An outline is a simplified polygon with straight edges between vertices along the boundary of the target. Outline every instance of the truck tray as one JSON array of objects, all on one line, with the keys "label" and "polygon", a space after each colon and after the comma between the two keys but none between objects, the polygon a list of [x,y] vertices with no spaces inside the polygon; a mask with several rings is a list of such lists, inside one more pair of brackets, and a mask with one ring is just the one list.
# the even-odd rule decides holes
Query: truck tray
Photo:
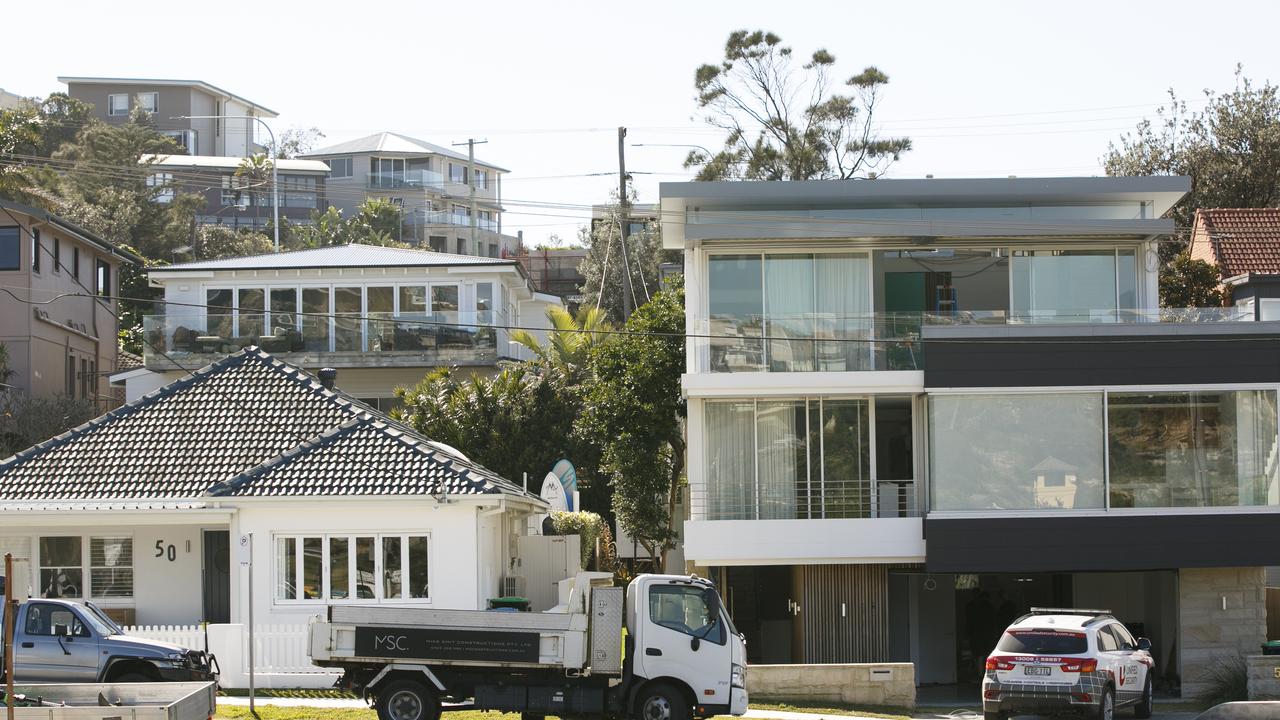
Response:
[{"label": "truck tray", "polygon": [[[214,715],[216,704],[216,685],[212,682],[192,683],[14,684],[14,695],[24,695],[29,700],[40,697],[46,705],[38,707],[14,707],[15,720],[206,720]],[[100,695],[112,704],[107,706],[100,705]],[[0,703],[0,716],[5,712]],[[65,702],[66,706],[56,705]]]},{"label": "truck tray", "polygon": [[[523,630],[545,632],[566,631],[574,629],[585,629],[586,616],[563,613],[504,612],[463,610],[447,610],[369,606],[334,605],[329,607],[329,621],[336,624],[395,626],[435,626],[447,628],[477,628],[501,630]],[[578,628],[572,627],[575,616],[584,627]]]}]

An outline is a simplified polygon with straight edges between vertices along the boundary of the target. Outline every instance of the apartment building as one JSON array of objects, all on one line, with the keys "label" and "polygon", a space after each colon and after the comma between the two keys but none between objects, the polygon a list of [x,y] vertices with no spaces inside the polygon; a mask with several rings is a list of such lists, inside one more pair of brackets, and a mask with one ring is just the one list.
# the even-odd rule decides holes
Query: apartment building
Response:
[{"label": "apartment building", "polygon": [[329,202],[350,217],[367,198],[388,200],[403,209],[403,240],[440,252],[496,258],[514,254],[519,245],[519,238],[502,233],[501,179],[506,169],[478,159],[471,163],[466,153],[395,133],[383,132],[317,150],[302,157],[323,161],[329,165]]},{"label": "apartment building", "polygon": [[104,411],[118,404],[105,378],[117,366],[118,308],[113,296],[118,291],[120,266],[125,263],[142,264],[140,257],[46,211],[0,199],[0,278],[8,292],[0,295],[0,344],[5,348],[10,376],[3,379],[7,391],[39,397],[61,395],[92,400]]},{"label": "apartment building", "polygon": [[279,202],[279,213],[282,223],[310,224],[313,212],[326,210],[325,182],[330,168],[324,163],[316,160],[284,159],[276,160],[279,185],[278,197],[273,194],[269,179],[260,182],[236,175],[245,159],[239,157],[186,155],[145,155],[140,160],[150,171],[148,183],[165,188],[157,198],[160,202],[168,202],[177,193],[195,193],[205,197],[205,206],[196,221],[201,224],[265,230],[273,218],[274,203]]},{"label": "apartment building", "polygon": [[1197,694],[1222,657],[1254,652],[1266,637],[1265,568],[1280,564],[1277,397],[1280,386],[1280,326],[1229,308],[1175,311],[1158,308],[1158,242],[1175,228],[1163,215],[1189,190],[1187,177],[668,183],[660,187],[664,247],[683,251],[686,276],[689,518],[685,525],[685,558],[720,581],[737,626],[746,633],[752,663],[914,662],[919,684],[973,682],[1005,623],[1032,606],[1110,607],[1137,634],[1154,640],[1160,689]]},{"label": "apartment building", "polygon": [[384,412],[396,406],[395,388],[414,385],[430,370],[444,365],[473,373],[494,373],[502,359],[527,359],[527,351],[509,341],[509,327],[527,327],[545,341],[546,310],[561,300],[535,291],[519,261],[419,250],[354,244],[178,264],[151,269],[150,284],[163,289],[166,313],[144,317],[144,367],[118,376],[129,401],[245,347],[256,346],[287,362],[313,372],[329,367],[340,372],[342,389]]},{"label": "apartment building", "polygon": [[174,139],[191,155],[245,157],[264,150],[255,140],[257,122],[253,118],[269,119],[277,117],[277,112],[201,80],[121,78],[62,76],[57,80],[67,85],[70,97],[93,105],[97,119],[110,123],[126,123],[133,108],[139,106],[150,114],[156,127]]}]

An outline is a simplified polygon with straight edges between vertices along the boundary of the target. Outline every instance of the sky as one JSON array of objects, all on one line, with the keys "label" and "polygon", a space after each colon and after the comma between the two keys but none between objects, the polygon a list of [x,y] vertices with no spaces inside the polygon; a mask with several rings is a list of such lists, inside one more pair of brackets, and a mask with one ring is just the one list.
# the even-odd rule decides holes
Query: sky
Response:
[{"label": "sky", "polygon": [[57,32],[7,32],[0,89],[36,97],[64,89],[57,76],[155,77],[203,80],[278,111],[275,130],[318,126],[327,144],[389,130],[443,145],[478,138],[477,157],[511,170],[503,182],[505,232],[524,231],[526,242],[573,241],[591,204],[606,202],[617,185],[617,126],[628,127],[626,161],[642,203],[657,200],[658,183],[690,180],[682,162],[690,144],[716,148],[723,138],[699,118],[692,78],[698,65],[721,61],[725,39],[733,29],[771,30],[803,57],[822,47],[835,55],[838,78],[874,64],[891,77],[877,114],[880,132],[911,137],[914,148],[886,174],[892,178],[1098,175],[1106,148],[1167,101],[1170,89],[1202,106],[1204,89],[1231,90],[1237,63],[1254,82],[1280,81],[1280,54],[1274,49],[1280,3],[1232,1],[924,2],[695,1],[597,2],[383,2],[379,0],[239,3],[93,2],[7,3],[4,17],[9,28],[57,28]]}]

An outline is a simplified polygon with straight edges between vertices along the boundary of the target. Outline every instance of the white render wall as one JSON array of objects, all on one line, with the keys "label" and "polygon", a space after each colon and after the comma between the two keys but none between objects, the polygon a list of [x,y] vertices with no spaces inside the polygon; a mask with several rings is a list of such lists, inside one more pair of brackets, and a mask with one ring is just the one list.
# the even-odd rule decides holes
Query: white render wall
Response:
[{"label": "white render wall", "polygon": [[[163,624],[190,624],[199,622],[203,617],[202,529],[218,529],[218,522],[210,517],[207,524],[146,524],[145,518],[122,515],[116,524],[87,524],[72,518],[58,522],[37,522],[25,527],[8,526],[0,529],[0,544],[7,548],[25,547],[31,556],[38,556],[38,538],[56,536],[129,537],[133,542],[134,591],[131,599],[94,599],[95,603],[106,609],[133,608],[137,623],[152,625]],[[41,595],[38,557],[30,557],[28,577],[15,579],[15,587],[24,590],[30,585],[33,596]],[[173,560],[169,560],[168,549],[171,544],[174,548]],[[157,558],[157,541],[163,550]],[[89,558],[85,556],[83,565],[88,566]]]},{"label": "white render wall", "polygon": [[[496,597],[500,588],[480,568],[502,568],[501,550],[492,541],[479,546],[483,535],[478,528],[475,505],[467,500],[440,505],[430,498],[352,498],[243,501],[232,524],[233,567],[231,589],[232,623],[247,623],[248,568],[240,566],[235,547],[241,534],[253,532],[254,624],[299,624],[324,612],[325,603],[317,601],[276,601],[274,534],[326,534],[430,533],[429,578],[431,597],[428,601],[399,601],[397,605],[458,609],[482,609],[487,598]],[[353,604],[370,603],[367,599]]]}]

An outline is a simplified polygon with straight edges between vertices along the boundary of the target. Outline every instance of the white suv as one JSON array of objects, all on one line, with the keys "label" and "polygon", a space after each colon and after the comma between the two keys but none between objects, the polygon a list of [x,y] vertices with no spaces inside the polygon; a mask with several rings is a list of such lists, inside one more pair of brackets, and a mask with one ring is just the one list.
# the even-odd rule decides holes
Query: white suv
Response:
[{"label": "white suv", "polygon": [[1149,639],[1134,639],[1127,629],[1106,610],[1090,610],[1034,608],[1007,628],[986,662],[982,693],[985,720],[1003,720],[1013,714],[1077,712],[1105,720],[1112,720],[1117,708],[1133,706],[1136,718],[1152,717],[1152,673],[1154,666]]}]

